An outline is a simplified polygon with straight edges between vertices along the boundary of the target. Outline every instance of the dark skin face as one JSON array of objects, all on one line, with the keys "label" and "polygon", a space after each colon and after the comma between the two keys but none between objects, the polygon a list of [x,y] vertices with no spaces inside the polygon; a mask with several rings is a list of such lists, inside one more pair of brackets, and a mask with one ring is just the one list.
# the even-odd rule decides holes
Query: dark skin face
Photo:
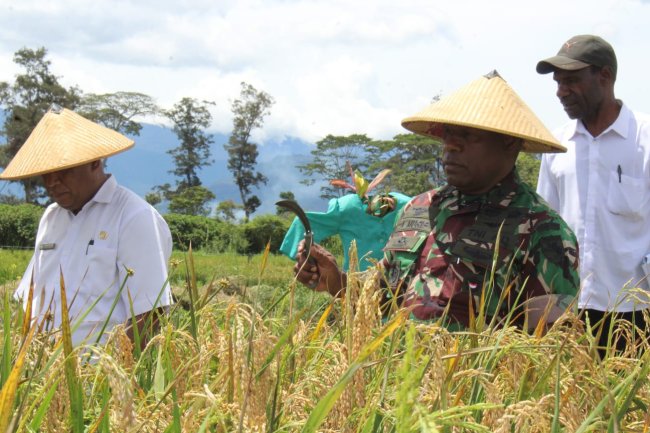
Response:
[{"label": "dark skin face", "polygon": [[520,140],[509,136],[473,128],[458,126],[448,125],[444,127],[443,140],[443,165],[449,184],[457,187],[459,191],[465,194],[474,195],[485,193],[491,189],[512,171],[520,148]]},{"label": "dark skin face", "polygon": [[97,192],[109,175],[104,173],[101,161],[94,161],[92,162],[79,166],[41,175],[49,197],[62,207],[76,214]]},{"label": "dark skin face", "polygon": [[569,118],[581,120],[586,128],[593,136],[597,136],[617,118],[620,110],[620,103],[614,98],[614,84],[615,78],[611,68],[606,66],[600,69],[591,67],[584,68],[576,71],[567,71],[556,69],[552,75],[557,84],[556,94]]},{"label": "dark skin face", "polygon": [[588,120],[596,117],[604,99],[604,83],[601,79],[600,73],[588,67],[577,71],[572,71],[556,70],[553,75],[553,79],[557,82],[557,89],[556,94],[569,118],[573,119]]}]

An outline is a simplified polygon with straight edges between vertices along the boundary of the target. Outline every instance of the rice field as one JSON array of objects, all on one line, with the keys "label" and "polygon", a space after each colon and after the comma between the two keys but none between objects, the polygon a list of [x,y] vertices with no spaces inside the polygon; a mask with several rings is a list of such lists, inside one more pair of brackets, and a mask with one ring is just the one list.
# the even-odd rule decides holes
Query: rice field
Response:
[{"label": "rice field", "polygon": [[422,324],[408,320],[408,311],[398,310],[385,320],[379,313],[379,277],[378,272],[351,273],[346,298],[337,300],[312,292],[292,280],[292,263],[283,257],[269,255],[249,257],[175,253],[172,261],[174,290],[180,301],[162,321],[160,332],[141,350],[130,341],[121,327],[114,331],[105,345],[72,348],[63,328],[63,337],[52,338],[27,325],[22,309],[11,300],[11,286],[30,256],[13,255],[14,269],[4,251],[0,251],[0,275],[5,275],[1,309],[3,325],[0,337],[0,431],[17,432],[494,432],[650,432],[649,356],[644,347],[630,347],[627,352],[599,359],[592,338],[575,316],[568,315],[547,332],[524,333],[513,327],[492,327],[478,314],[472,330],[452,333],[435,323]]}]

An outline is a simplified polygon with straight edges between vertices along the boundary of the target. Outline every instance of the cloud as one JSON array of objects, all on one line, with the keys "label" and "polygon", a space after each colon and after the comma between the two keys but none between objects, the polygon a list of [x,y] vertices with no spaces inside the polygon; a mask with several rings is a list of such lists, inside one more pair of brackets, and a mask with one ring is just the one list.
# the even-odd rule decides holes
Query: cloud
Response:
[{"label": "cloud", "polygon": [[0,80],[11,80],[18,69],[11,62],[13,52],[22,47],[48,47],[53,70],[67,85],[78,84],[85,92],[139,91],[153,96],[166,108],[186,96],[215,101],[213,131],[227,133],[231,128],[230,102],[239,95],[239,82],[245,81],[271,94],[276,101],[263,129],[255,132],[255,139],[261,141],[294,135],[312,143],[327,134],[365,133],[376,138],[386,138],[401,132],[400,120],[427,105],[435,94],[446,94],[496,67],[548,125],[554,127],[566,119],[554,96],[553,82],[534,73],[534,65],[539,58],[552,54],[571,34],[599,33],[615,45],[621,68],[617,90],[629,105],[647,110],[650,91],[644,86],[648,60],[642,54],[649,36],[647,1],[581,0],[570,2],[551,0],[535,5],[513,0],[490,2],[463,0],[442,3],[425,0],[386,1],[300,0],[234,0],[142,1],[23,0],[0,5]]}]

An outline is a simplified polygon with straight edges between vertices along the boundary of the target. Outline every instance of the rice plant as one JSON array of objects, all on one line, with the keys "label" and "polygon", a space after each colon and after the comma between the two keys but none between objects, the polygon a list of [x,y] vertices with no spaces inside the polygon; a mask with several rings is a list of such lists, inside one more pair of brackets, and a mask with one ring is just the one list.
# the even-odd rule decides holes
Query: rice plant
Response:
[{"label": "rice plant", "polygon": [[[290,263],[279,266],[268,255],[241,266],[251,268],[253,275],[235,283],[224,275],[208,277],[201,284],[194,267],[198,261],[191,251],[175,260],[174,291],[185,299],[160,318],[160,329],[140,351],[121,325],[111,331],[104,343],[71,347],[68,331],[48,335],[5,291],[1,299],[2,329],[0,336],[0,431],[21,432],[454,432],[649,432],[650,366],[647,344],[639,344],[600,360],[592,338],[575,315],[569,313],[546,332],[525,332],[513,326],[479,325],[468,331],[450,332],[438,323],[418,323],[408,320],[408,311],[399,310],[387,318],[381,318],[378,270],[351,273],[345,298],[335,299],[312,292],[292,280]],[[287,273],[285,282],[268,283],[267,273]]]}]

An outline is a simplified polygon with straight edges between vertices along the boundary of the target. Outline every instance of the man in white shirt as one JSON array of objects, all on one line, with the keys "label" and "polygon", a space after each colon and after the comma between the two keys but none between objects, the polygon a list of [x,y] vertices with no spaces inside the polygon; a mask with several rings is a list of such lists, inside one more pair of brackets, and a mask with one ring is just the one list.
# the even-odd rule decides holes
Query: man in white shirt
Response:
[{"label": "man in white shirt", "polygon": [[[650,117],[632,111],[614,96],[614,87],[617,71],[617,60],[612,46],[600,37],[589,35],[579,35],[571,38],[562,46],[557,55],[538,62],[536,69],[539,74],[552,73],[557,85],[557,96],[571,120],[554,134],[568,150],[562,154],[545,154],[542,159],[537,190],[560,214],[577,235],[580,248],[580,270],[582,285],[579,302],[583,318],[593,326],[602,323],[600,346],[606,346],[612,317],[625,319],[646,330],[643,312],[650,307],[649,287],[647,279],[648,267],[644,270],[645,257],[650,253]],[[620,349],[626,346],[621,338],[616,345]]]},{"label": "man in white shirt", "polygon": [[134,142],[118,133],[90,121],[66,109],[52,109],[42,118],[25,143],[0,175],[1,179],[21,179],[40,175],[53,202],[46,210],[39,224],[34,254],[16,292],[16,297],[23,299],[26,309],[32,280],[33,284],[32,316],[47,329],[57,330],[61,324],[61,290],[60,277],[62,273],[75,345],[105,340],[107,334],[116,324],[126,324],[132,337],[133,318],[138,325],[142,345],[150,336],[151,326],[156,326],[158,314],[173,302],[167,278],[167,265],[172,249],[171,235],[167,224],[155,209],[134,193],[118,184],[113,176],[104,172],[102,159],[133,147]]}]

